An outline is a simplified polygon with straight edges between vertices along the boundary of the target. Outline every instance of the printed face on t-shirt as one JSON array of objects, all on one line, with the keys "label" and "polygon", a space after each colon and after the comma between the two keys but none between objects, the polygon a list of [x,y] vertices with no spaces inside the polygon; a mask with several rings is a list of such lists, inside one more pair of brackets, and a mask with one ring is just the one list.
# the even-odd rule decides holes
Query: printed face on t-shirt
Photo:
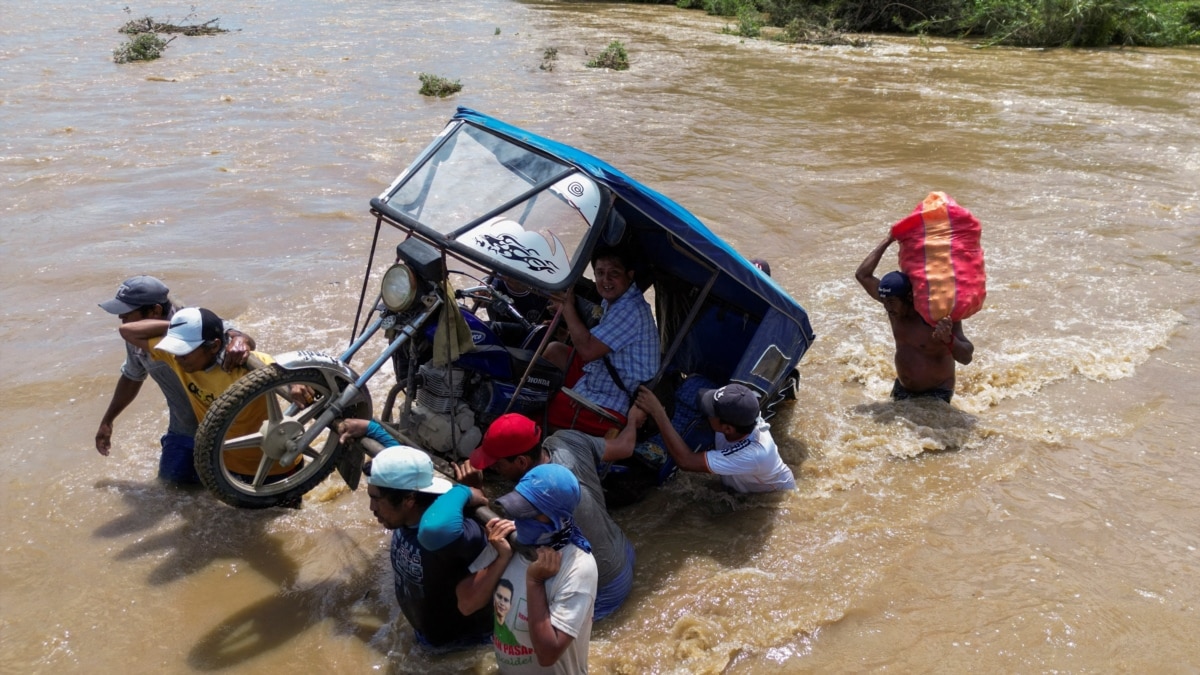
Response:
[{"label": "printed face on t-shirt", "polygon": [[493,599],[497,624],[504,624],[507,614],[511,608],[512,594],[512,589],[506,587],[502,585],[497,587]]}]

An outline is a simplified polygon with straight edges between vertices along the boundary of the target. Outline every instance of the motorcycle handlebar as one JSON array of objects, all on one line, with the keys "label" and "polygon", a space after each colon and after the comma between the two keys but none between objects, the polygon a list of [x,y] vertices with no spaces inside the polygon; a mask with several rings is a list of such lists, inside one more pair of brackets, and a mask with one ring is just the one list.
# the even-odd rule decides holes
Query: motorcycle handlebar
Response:
[{"label": "motorcycle handlebar", "polygon": [[473,298],[477,300],[483,300],[477,294],[487,293],[490,297],[492,305],[501,306],[510,317],[518,320],[525,330],[531,330],[534,326],[513,306],[514,300],[491,285],[481,285],[462,289],[456,289],[454,293],[455,299]]}]

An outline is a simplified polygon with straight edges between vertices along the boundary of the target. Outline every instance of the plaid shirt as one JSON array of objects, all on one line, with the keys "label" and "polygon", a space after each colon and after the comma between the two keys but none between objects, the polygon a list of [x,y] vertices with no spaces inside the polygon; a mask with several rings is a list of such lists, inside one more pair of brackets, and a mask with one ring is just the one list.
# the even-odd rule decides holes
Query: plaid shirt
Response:
[{"label": "plaid shirt", "polygon": [[[635,283],[612,304],[606,300],[601,303],[604,313],[598,325],[591,330],[591,335],[609,347],[611,351],[607,356],[626,388],[632,391],[639,385],[651,379],[659,368],[661,356],[658,332],[650,306]],[[584,365],[584,374],[572,389],[602,407],[624,414],[632,403],[625,391],[613,381],[602,359],[597,359]]]}]

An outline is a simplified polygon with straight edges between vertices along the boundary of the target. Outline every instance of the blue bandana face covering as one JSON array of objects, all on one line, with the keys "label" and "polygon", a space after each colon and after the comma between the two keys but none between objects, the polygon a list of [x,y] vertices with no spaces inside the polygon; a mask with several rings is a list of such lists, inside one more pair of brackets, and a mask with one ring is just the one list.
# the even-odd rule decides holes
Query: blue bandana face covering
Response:
[{"label": "blue bandana face covering", "polygon": [[528,546],[541,545],[550,546],[556,550],[561,549],[570,540],[570,522],[564,527],[558,527],[553,524],[534,519],[516,519],[515,523],[518,542]]},{"label": "blue bandana face covering", "polygon": [[589,553],[593,550],[590,543],[583,535],[571,518],[566,518],[557,526],[534,519],[520,519],[514,520],[518,543],[528,546],[548,546],[555,550],[561,550],[569,543],[573,543],[582,550]]}]

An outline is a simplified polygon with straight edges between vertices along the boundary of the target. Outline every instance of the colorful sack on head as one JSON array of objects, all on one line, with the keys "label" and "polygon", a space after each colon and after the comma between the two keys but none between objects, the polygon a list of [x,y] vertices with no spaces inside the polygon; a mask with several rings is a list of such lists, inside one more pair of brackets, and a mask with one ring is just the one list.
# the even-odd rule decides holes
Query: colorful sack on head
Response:
[{"label": "colorful sack on head", "polygon": [[948,315],[953,321],[960,321],[976,313],[982,308],[986,295],[983,251],[980,244],[981,228],[979,221],[968,211],[943,192],[932,192],[910,215],[891,226],[891,234],[900,244],[899,267],[911,280],[915,308],[930,326]]}]

